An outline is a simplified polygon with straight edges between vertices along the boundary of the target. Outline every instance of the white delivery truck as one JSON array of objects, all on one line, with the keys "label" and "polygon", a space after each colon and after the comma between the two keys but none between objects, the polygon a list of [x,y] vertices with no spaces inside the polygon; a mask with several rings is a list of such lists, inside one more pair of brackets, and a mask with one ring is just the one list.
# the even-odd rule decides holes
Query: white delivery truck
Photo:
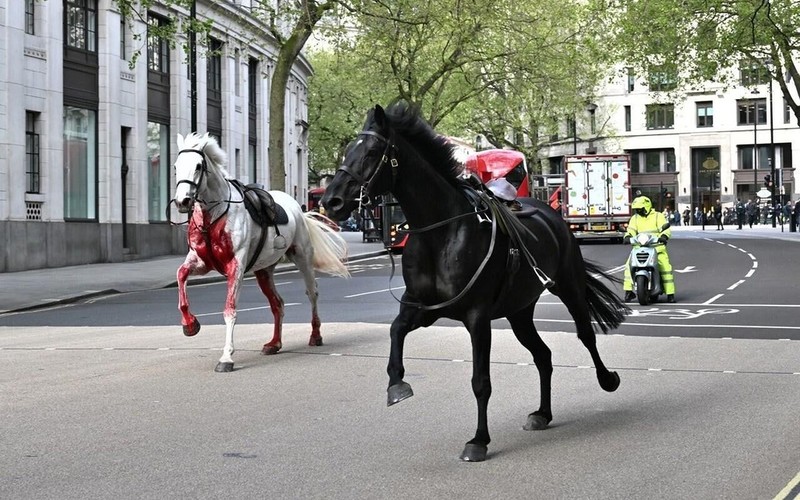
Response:
[{"label": "white delivery truck", "polygon": [[562,213],[572,232],[578,239],[605,238],[621,242],[631,216],[630,159],[629,155],[586,155],[584,156],[565,156],[564,161],[564,184],[562,190]]}]

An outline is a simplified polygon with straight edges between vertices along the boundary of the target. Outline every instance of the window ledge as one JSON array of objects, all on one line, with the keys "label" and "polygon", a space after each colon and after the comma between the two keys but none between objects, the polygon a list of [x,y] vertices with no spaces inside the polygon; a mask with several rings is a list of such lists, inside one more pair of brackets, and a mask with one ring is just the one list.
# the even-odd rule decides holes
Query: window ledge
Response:
[{"label": "window ledge", "polygon": [[46,195],[41,193],[26,193],[25,196],[25,201],[28,202],[33,202],[44,203],[46,200]]}]

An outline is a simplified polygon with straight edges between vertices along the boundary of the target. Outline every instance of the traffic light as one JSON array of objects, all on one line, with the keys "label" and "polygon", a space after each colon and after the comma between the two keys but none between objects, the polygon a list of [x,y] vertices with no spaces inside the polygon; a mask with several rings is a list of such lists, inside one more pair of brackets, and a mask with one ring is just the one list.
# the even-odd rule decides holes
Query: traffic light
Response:
[{"label": "traffic light", "polygon": [[663,196],[667,196],[668,192],[668,190],[667,188],[663,188],[661,189],[661,193]]},{"label": "traffic light", "polygon": [[768,174],[764,176],[764,187],[769,188],[771,185],[771,175]]}]

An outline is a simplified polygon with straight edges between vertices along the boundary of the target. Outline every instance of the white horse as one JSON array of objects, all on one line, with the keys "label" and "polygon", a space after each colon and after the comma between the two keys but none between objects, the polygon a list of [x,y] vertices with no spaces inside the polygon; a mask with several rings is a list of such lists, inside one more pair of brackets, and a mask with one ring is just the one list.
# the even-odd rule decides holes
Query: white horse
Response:
[{"label": "white horse", "polygon": [[[201,135],[193,133],[185,137],[177,135],[178,154],[175,167],[177,181],[173,201],[180,213],[191,213],[187,231],[189,250],[184,262],[177,271],[179,306],[184,334],[193,337],[200,329],[199,320],[190,312],[186,291],[186,282],[189,275],[203,275],[213,269],[227,277],[227,297],[223,314],[226,327],[226,339],[223,353],[214,371],[228,372],[233,370],[233,332],[237,314],[237,303],[243,277],[250,269],[254,272],[258,285],[267,298],[274,317],[273,338],[262,347],[262,354],[275,354],[281,349],[284,303],[276,289],[273,277],[274,269],[284,255],[302,272],[312,309],[310,346],[322,345],[317,307],[318,293],[314,270],[345,277],[350,276],[344,262],[347,252],[346,244],[340,235],[318,219],[315,213],[303,213],[299,204],[289,195],[280,191],[268,191],[275,205],[271,207],[265,191],[246,186],[231,178],[225,168],[226,154],[209,134]],[[259,221],[255,220],[246,207],[251,200],[256,206],[267,206],[267,213],[257,210],[253,212]]]}]

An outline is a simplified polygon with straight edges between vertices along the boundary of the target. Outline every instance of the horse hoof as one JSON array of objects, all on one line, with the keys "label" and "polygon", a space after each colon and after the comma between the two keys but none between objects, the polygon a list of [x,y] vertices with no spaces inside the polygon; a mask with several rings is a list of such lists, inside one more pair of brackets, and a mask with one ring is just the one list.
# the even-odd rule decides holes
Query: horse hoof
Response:
[{"label": "horse hoof", "polygon": [[190,337],[196,335],[200,330],[201,326],[198,320],[195,317],[190,325],[183,325],[183,331],[184,335]]},{"label": "horse hoof", "polygon": [[261,351],[263,355],[272,355],[277,354],[280,350],[282,346],[280,345],[274,345],[266,344],[262,347],[262,351]]},{"label": "horse hoof", "polygon": [[480,462],[486,460],[487,452],[487,446],[478,444],[471,443],[467,443],[460,457],[461,461],[472,462]]},{"label": "horse hoof", "polygon": [[391,406],[414,395],[411,387],[408,383],[401,381],[400,383],[390,386],[387,390],[387,406]]},{"label": "horse hoof", "polygon": [[215,372],[222,373],[232,372],[233,371],[234,363],[232,362],[220,362],[216,365],[215,370]]},{"label": "horse hoof", "polygon": [[598,380],[602,389],[608,392],[613,392],[619,387],[620,383],[620,378],[617,372],[607,372],[609,373],[602,378],[598,376]]},{"label": "horse hoof", "polygon": [[527,431],[542,430],[546,429],[550,421],[547,417],[537,413],[531,413],[528,417],[526,423],[522,428]]},{"label": "horse hoof", "polygon": [[317,337],[312,336],[309,340],[308,345],[311,346],[321,346],[323,345],[323,341],[321,336],[315,336]]}]

